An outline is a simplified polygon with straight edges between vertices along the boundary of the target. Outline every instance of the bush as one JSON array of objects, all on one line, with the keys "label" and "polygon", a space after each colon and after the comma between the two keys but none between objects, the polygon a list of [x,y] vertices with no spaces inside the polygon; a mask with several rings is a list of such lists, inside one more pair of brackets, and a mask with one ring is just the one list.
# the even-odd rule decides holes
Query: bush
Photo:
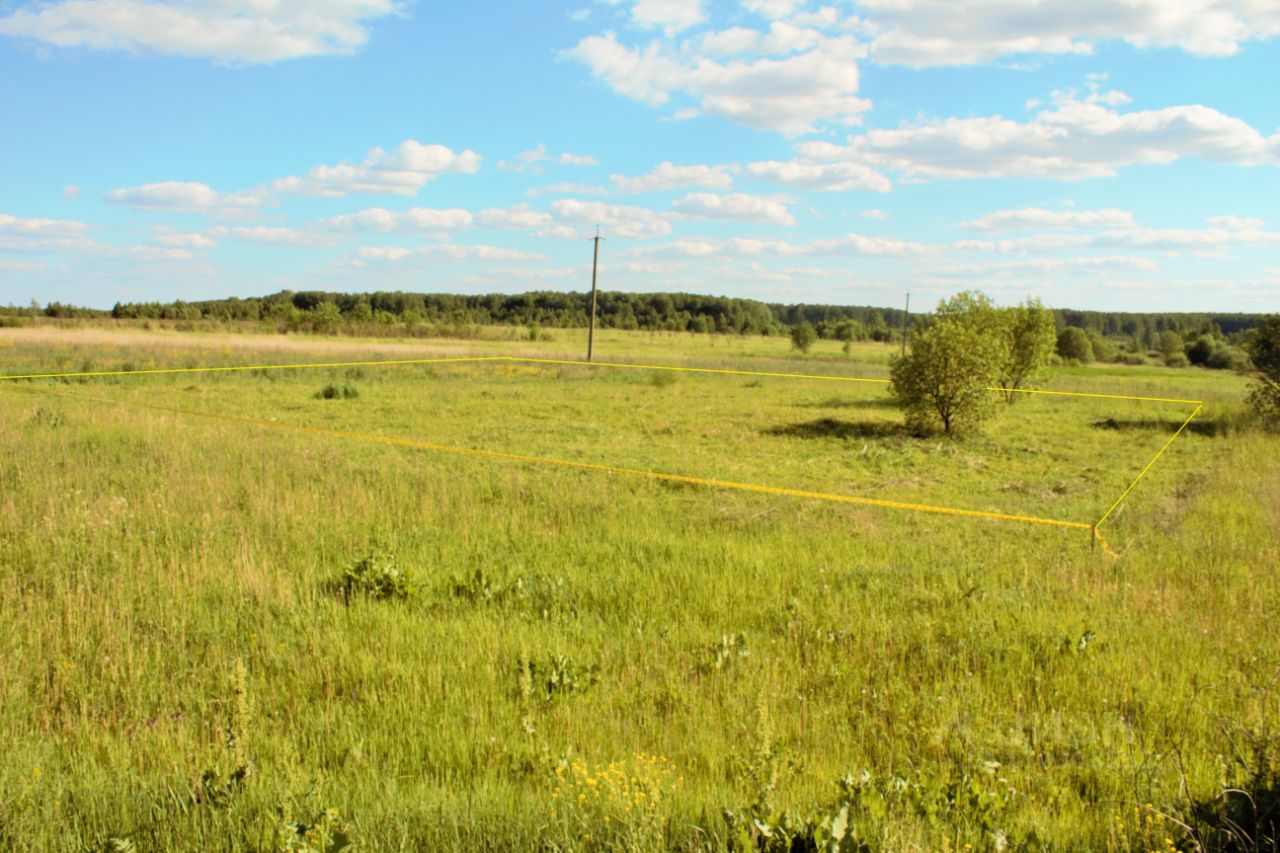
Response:
[{"label": "bush", "polygon": [[1224,345],[1214,350],[1207,359],[1206,366],[1212,369],[1241,371],[1247,369],[1250,365],[1250,359],[1246,352],[1234,346]]},{"label": "bush", "polygon": [[814,327],[809,322],[805,321],[791,328],[790,334],[791,342],[793,348],[805,353],[809,351],[812,345],[817,339],[817,333]]},{"label": "bush", "polygon": [[939,422],[946,433],[970,429],[990,414],[994,398],[989,389],[997,380],[1003,352],[1000,340],[952,316],[935,322],[916,333],[908,356],[894,359],[891,370],[892,393],[901,401],[906,412],[908,426],[920,432],[926,432]]},{"label": "bush", "polygon": [[1174,331],[1170,330],[1165,330],[1160,335],[1158,344],[1158,348],[1167,363],[1171,361],[1177,355],[1185,355],[1185,344],[1181,335]]},{"label": "bush", "polygon": [[1098,361],[1113,361],[1116,357],[1118,353],[1118,348],[1111,340],[1091,330],[1087,332],[1093,354],[1094,359]]},{"label": "bush", "polygon": [[1280,316],[1271,316],[1258,327],[1249,345],[1249,351],[1255,370],[1255,381],[1251,387],[1250,401],[1266,425],[1280,430]]},{"label": "bush", "polygon": [[1178,352],[1167,358],[1166,362],[1167,366],[1178,368],[1181,368],[1189,366],[1190,362],[1185,353],[1183,352]]},{"label": "bush", "polygon": [[344,384],[340,385],[334,384],[329,384],[319,391],[313,396],[317,399],[353,399],[359,396],[358,389],[353,386]]},{"label": "bush", "polygon": [[1186,348],[1186,355],[1192,365],[1206,365],[1213,353],[1220,345],[1216,340],[1208,336],[1201,336]]},{"label": "bush", "polygon": [[362,596],[375,599],[408,599],[417,595],[417,585],[410,573],[402,571],[395,563],[394,556],[375,552],[355,562],[344,571],[339,581],[339,591],[348,603],[353,596]]},{"label": "bush", "polygon": [[1084,330],[1077,327],[1067,327],[1058,335],[1057,344],[1057,354],[1069,362],[1073,360],[1082,363],[1092,362],[1094,358],[1093,346],[1088,335]]}]

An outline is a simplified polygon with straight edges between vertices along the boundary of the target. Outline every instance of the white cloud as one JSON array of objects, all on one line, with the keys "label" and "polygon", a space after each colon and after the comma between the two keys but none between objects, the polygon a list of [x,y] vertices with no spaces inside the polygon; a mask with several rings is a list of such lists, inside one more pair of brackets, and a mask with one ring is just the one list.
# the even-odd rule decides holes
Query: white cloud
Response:
[{"label": "white cloud", "polygon": [[637,177],[628,177],[617,174],[611,175],[611,180],[619,193],[632,194],[655,192],[687,187],[703,187],[713,189],[730,189],[733,184],[732,172],[734,167],[727,165],[699,165],[677,166],[665,160],[647,174]]},{"label": "white cloud", "polygon": [[228,63],[267,63],[307,56],[354,53],[368,42],[368,30],[364,22],[396,13],[402,5],[394,0],[269,0],[187,0],[183,2],[144,2],[140,0],[63,0],[16,10],[0,20],[0,34],[32,38],[56,46],[118,50],[136,54],[159,54],[207,58]]},{"label": "white cloud", "polygon": [[417,231],[439,232],[464,229],[472,223],[473,217],[467,210],[456,208],[443,209],[413,208],[403,211],[393,211],[382,208],[370,208],[362,211],[330,217],[317,223],[322,228],[339,231],[370,231],[386,233],[396,231],[410,232]]},{"label": "white cloud", "polygon": [[389,153],[380,148],[371,148],[362,164],[351,164],[344,161],[334,166],[320,165],[313,168],[303,177],[290,177],[273,181],[270,188],[280,193],[328,197],[342,197],[355,194],[375,194],[416,195],[427,182],[441,175],[451,173],[475,173],[479,168],[482,157],[471,150],[456,152],[442,145],[421,143],[413,139],[404,141],[395,151]]},{"label": "white cloud", "polygon": [[66,184],[62,191],[62,197],[69,200],[77,198],[80,192],[80,187],[74,184]]},{"label": "white cloud", "polygon": [[628,257],[672,257],[695,258],[730,257],[771,255],[776,256],[835,256],[848,255],[905,258],[922,257],[938,253],[941,247],[889,237],[870,237],[854,233],[849,233],[840,237],[815,240],[807,243],[739,237],[723,240],[708,238],[690,238],[678,239],[668,243],[632,249],[624,253]]},{"label": "white cloud", "polygon": [[154,242],[168,247],[185,248],[211,248],[216,247],[217,241],[213,235],[197,232],[179,232],[177,233],[159,233],[153,238]]},{"label": "white cloud", "polygon": [[355,250],[355,259],[362,261],[400,262],[406,260],[439,258],[456,261],[473,260],[510,262],[515,261],[546,260],[545,256],[508,248],[484,244],[465,245],[455,244],[442,244],[433,246],[414,248],[408,248],[392,246],[360,247]]},{"label": "white cloud", "polygon": [[608,191],[603,187],[567,182],[559,182],[525,190],[525,195],[531,199],[542,195],[552,194],[571,195],[605,195]]},{"label": "white cloud", "polygon": [[919,66],[977,64],[1014,54],[1089,54],[1099,42],[1123,40],[1138,48],[1176,47],[1197,56],[1221,56],[1236,53],[1245,41],[1280,36],[1280,6],[1256,0],[1129,0],[1120,4],[1111,0],[1040,0],[1034,3],[1011,3],[1006,0],[969,0],[960,11],[951,0],[861,0],[860,11],[865,15],[864,28],[872,34],[871,55],[877,62]]},{"label": "white cloud", "polygon": [[229,234],[232,238],[242,242],[277,245],[308,246],[323,242],[322,238],[317,234],[287,227],[257,226],[227,228],[225,233]]},{"label": "white cloud", "polygon": [[598,164],[598,160],[594,157],[583,155],[574,154],[569,152],[563,152],[559,155],[558,162],[565,165],[582,166],[593,166]]},{"label": "white cloud", "polygon": [[796,220],[785,204],[773,199],[739,193],[723,195],[708,193],[693,193],[673,202],[672,208],[681,213],[700,218],[755,222],[787,226],[795,225]]},{"label": "white cloud", "polygon": [[1071,180],[1114,175],[1119,167],[1138,164],[1167,164],[1188,156],[1241,165],[1280,164],[1280,133],[1266,137],[1244,122],[1201,104],[1122,112],[1109,108],[1117,100],[1095,90],[1082,97],[1075,92],[1055,92],[1055,102],[1026,123],[995,116],[933,120],[904,125],[897,130],[872,130],[851,138],[845,147],[825,142],[802,143],[796,148],[804,160],[860,164],[897,171],[912,179],[1014,177]]},{"label": "white cloud", "polygon": [[172,211],[224,215],[243,215],[255,212],[269,200],[265,192],[259,190],[243,191],[223,194],[204,183],[192,182],[166,181],[112,190],[103,198],[107,203],[123,205],[142,211]]},{"label": "white cloud", "polygon": [[680,109],[676,115],[686,118],[699,113],[724,117],[757,129],[777,130],[789,135],[808,133],[825,124],[856,124],[871,103],[857,96],[859,77],[856,61],[866,50],[851,36],[823,37],[812,48],[783,58],[736,58],[724,62],[656,40],[639,49],[622,44],[612,31],[585,38],[563,54],[588,66],[594,75],[619,93],[656,107],[666,104],[674,93],[694,100],[698,107]]},{"label": "white cloud", "polygon": [[978,264],[949,264],[943,268],[933,270],[930,274],[943,278],[965,278],[973,276],[1002,275],[1020,275],[1028,273],[1050,274],[1055,273],[1093,273],[1117,271],[1155,271],[1160,266],[1150,258],[1131,256],[1094,256],[1089,257],[1055,258],[1034,258]]},{"label": "white cloud", "polygon": [[716,56],[732,56],[744,54],[752,54],[762,56],[780,56],[812,49],[823,43],[824,36],[816,30],[781,22],[774,22],[767,33],[745,27],[736,27],[707,33],[699,40],[702,54]]},{"label": "white cloud", "polygon": [[482,211],[477,215],[476,219],[479,224],[486,227],[526,229],[535,228],[544,228],[552,224],[552,215],[543,211],[536,211],[531,209],[526,205],[516,205],[505,209],[487,209]]},{"label": "white cloud", "polygon": [[555,232],[553,236],[575,237],[588,236],[597,225],[609,236],[641,239],[665,236],[671,232],[671,226],[664,215],[647,208],[573,199],[559,199],[551,203],[550,208],[557,219],[568,225],[581,227],[565,229]]},{"label": "white cloud", "polygon": [[801,7],[805,5],[805,0],[742,0],[742,6],[748,10],[769,20],[778,20],[791,16]]},{"label": "white cloud", "polygon": [[85,235],[91,227],[86,223],[70,220],[57,220],[42,218],[22,218],[0,213],[0,235],[49,238],[71,238]]},{"label": "white cloud", "polygon": [[883,210],[873,208],[863,210],[858,213],[858,216],[869,219],[884,221],[888,219],[889,215]]},{"label": "white cloud", "polygon": [[699,24],[707,18],[703,9],[704,0],[635,0],[631,12],[632,20],[638,25],[645,28],[660,28],[669,36]]},{"label": "white cloud", "polygon": [[758,178],[795,189],[822,191],[844,192],[852,190],[864,190],[878,192],[887,192],[892,188],[889,179],[865,164],[852,162],[818,163],[794,160],[790,161],[764,161],[751,163],[746,167],[749,174]]},{"label": "white cloud", "polygon": [[1256,230],[1264,227],[1264,219],[1253,217],[1241,217],[1234,215],[1226,215],[1222,216],[1212,216],[1207,219],[1209,224],[1222,228],[1240,230]]},{"label": "white cloud", "polygon": [[1024,208],[993,212],[961,224],[965,227],[992,234],[1023,230],[1045,229],[1106,228],[1131,227],[1135,225],[1133,214],[1128,211],[1112,208],[1088,211],[1054,211],[1038,208]]}]

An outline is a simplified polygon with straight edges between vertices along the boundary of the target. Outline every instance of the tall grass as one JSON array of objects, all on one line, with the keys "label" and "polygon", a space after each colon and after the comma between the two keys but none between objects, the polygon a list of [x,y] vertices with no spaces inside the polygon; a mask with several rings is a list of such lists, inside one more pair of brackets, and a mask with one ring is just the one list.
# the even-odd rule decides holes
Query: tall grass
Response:
[{"label": "tall grass", "polygon": [[[1095,849],[1227,848],[1228,787],[1267,795],[1246,735],[1274,750],[1280,502],[1277,440],[1248,428],[1185,435],[1108,523],[1117,561],[1070,532],[845,506],[422,452],[139,408],[139,403],[704,475],[1096,518],[1180,422],[1175,408],[1020,402],[979,439],[952,445],[894,434],[897,413],[868,389],[688,376],[664,388],[642,374],[507,366],[168,377],[0,386],[0,789],[0,847],[11,849],[300,849],[353,841],[365,849],[712,849],[830,831],[838,818],[870,849],[1016,848]],[[1239,379],[1198,371],[1111,368],[1052,377],[1049,387],[1207,399],[1206,416],[1238,418]],[[243,363],[243,352],[173,345],[77,346],[72,335],[52,349],[20,343],[0,351],[6,373],[78,363]],[[375,552],[413,582],[405,595],[343,594],[342,579]],[[689,346],[669,357],[755,368],[770,361]],[[312,396],[327,383],[359,382],[360,397],[335,404]],[[847,374],[880,369],[840,357]],[[646,335],[622,355],[645,356]]]}]

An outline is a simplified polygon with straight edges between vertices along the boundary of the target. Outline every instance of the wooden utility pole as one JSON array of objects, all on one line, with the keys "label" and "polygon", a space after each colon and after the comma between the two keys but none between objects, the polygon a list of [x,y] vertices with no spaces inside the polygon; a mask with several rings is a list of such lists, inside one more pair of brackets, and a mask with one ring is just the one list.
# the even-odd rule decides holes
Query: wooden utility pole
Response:
[{"label": "wooden utility pole", "polygon": [[592,282],[587,361],[592,361],[594,331],[596,319],[597,301],[597,275],[599,243],[601,239],[598,228],[593,240],[594,245],[593,258]]},{"label": "wooden utility pole", "polygon": [[910,296],[909,289],[906,293],[906,299],[904,313],[904,317],[902,333],[902,356],[905,357],[905,354],[909,329],[909,300]]}]

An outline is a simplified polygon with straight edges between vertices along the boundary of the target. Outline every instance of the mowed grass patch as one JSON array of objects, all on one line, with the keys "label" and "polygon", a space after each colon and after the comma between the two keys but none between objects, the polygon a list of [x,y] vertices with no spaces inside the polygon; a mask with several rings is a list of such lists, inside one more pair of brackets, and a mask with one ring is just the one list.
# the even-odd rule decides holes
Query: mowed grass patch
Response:
[{"label": "mowed grass patch", "polygon": [[[1232,773],[1233,736],[1259,730],[1273,708],[1279,512],[1274,437],[1192,434],[1118,518],[1122,557],[1116,562],[1059,531],[907,514],[448,456],[45,395],[36,387],[0,393],[0,621],[2,846],[14,849],[99,849],[114,835],[145,849],[274,849],[284,819],[311,822],[328,807],[368,849],[583,849],[647,837],[649,849],[724,849],[730,837],[722,809],[741,813],[762,796],[801,815],[830,805],[843,775],[869,772],[887,810],[854,809],[852,819],[873,848],[903,849],[1030,844],[1032,838],[1065,850],[1147,843],[1146,804],[1185,814]],[[380,375],[315,374],[295,383],[258,377],[51,388],[238,412],[236,398],[289,399],[271,417],[320,417],[368,431],[369,406],[384,405],[417,437],[442,392],[405,414],[397,404],[425,384],[490,414],[489,437],[537,443],[559,406],[610,404],[600,434],[629,435],[638,395],[688,390],[581,375],[549,406],[542,373],[446,378],[423,369],[409,380]],[[674,771],[652,818],[578,808],[555,796],[561,760],[602,768],[639,755],[668,760]],[[825,418],[847,421],[858,400],[816,387],[761,415],[742,403],[742,441],[780,441],[779,465],[829,439],[832,454],[859,452],[859,439],[770,435],[763,430]],[[332,587],[346,569],[376,548],[413,573],[419,592],[407,600],[346,599]],[[1118,430],[1082,424],[1089,438],[1162,440],[1157,429]],[[359,387],[359,398],[318,400],[312,395],[331,381]],[[640,436],[607,448],[627,458],[659,453]],[[519,409],[550,412],[534,429],[501,423]],[[948,787],[963,777],[984,793],[975,801]],[[746,382],[729,384],[734,395],[774,390]],[[892,424],[893,410],[870,405],[877,420]],[[522,392],[508,411],[498,391]],[[893,798],[896,780],[919,796]],[[731,428],[707,441],[737,441]]]}]

